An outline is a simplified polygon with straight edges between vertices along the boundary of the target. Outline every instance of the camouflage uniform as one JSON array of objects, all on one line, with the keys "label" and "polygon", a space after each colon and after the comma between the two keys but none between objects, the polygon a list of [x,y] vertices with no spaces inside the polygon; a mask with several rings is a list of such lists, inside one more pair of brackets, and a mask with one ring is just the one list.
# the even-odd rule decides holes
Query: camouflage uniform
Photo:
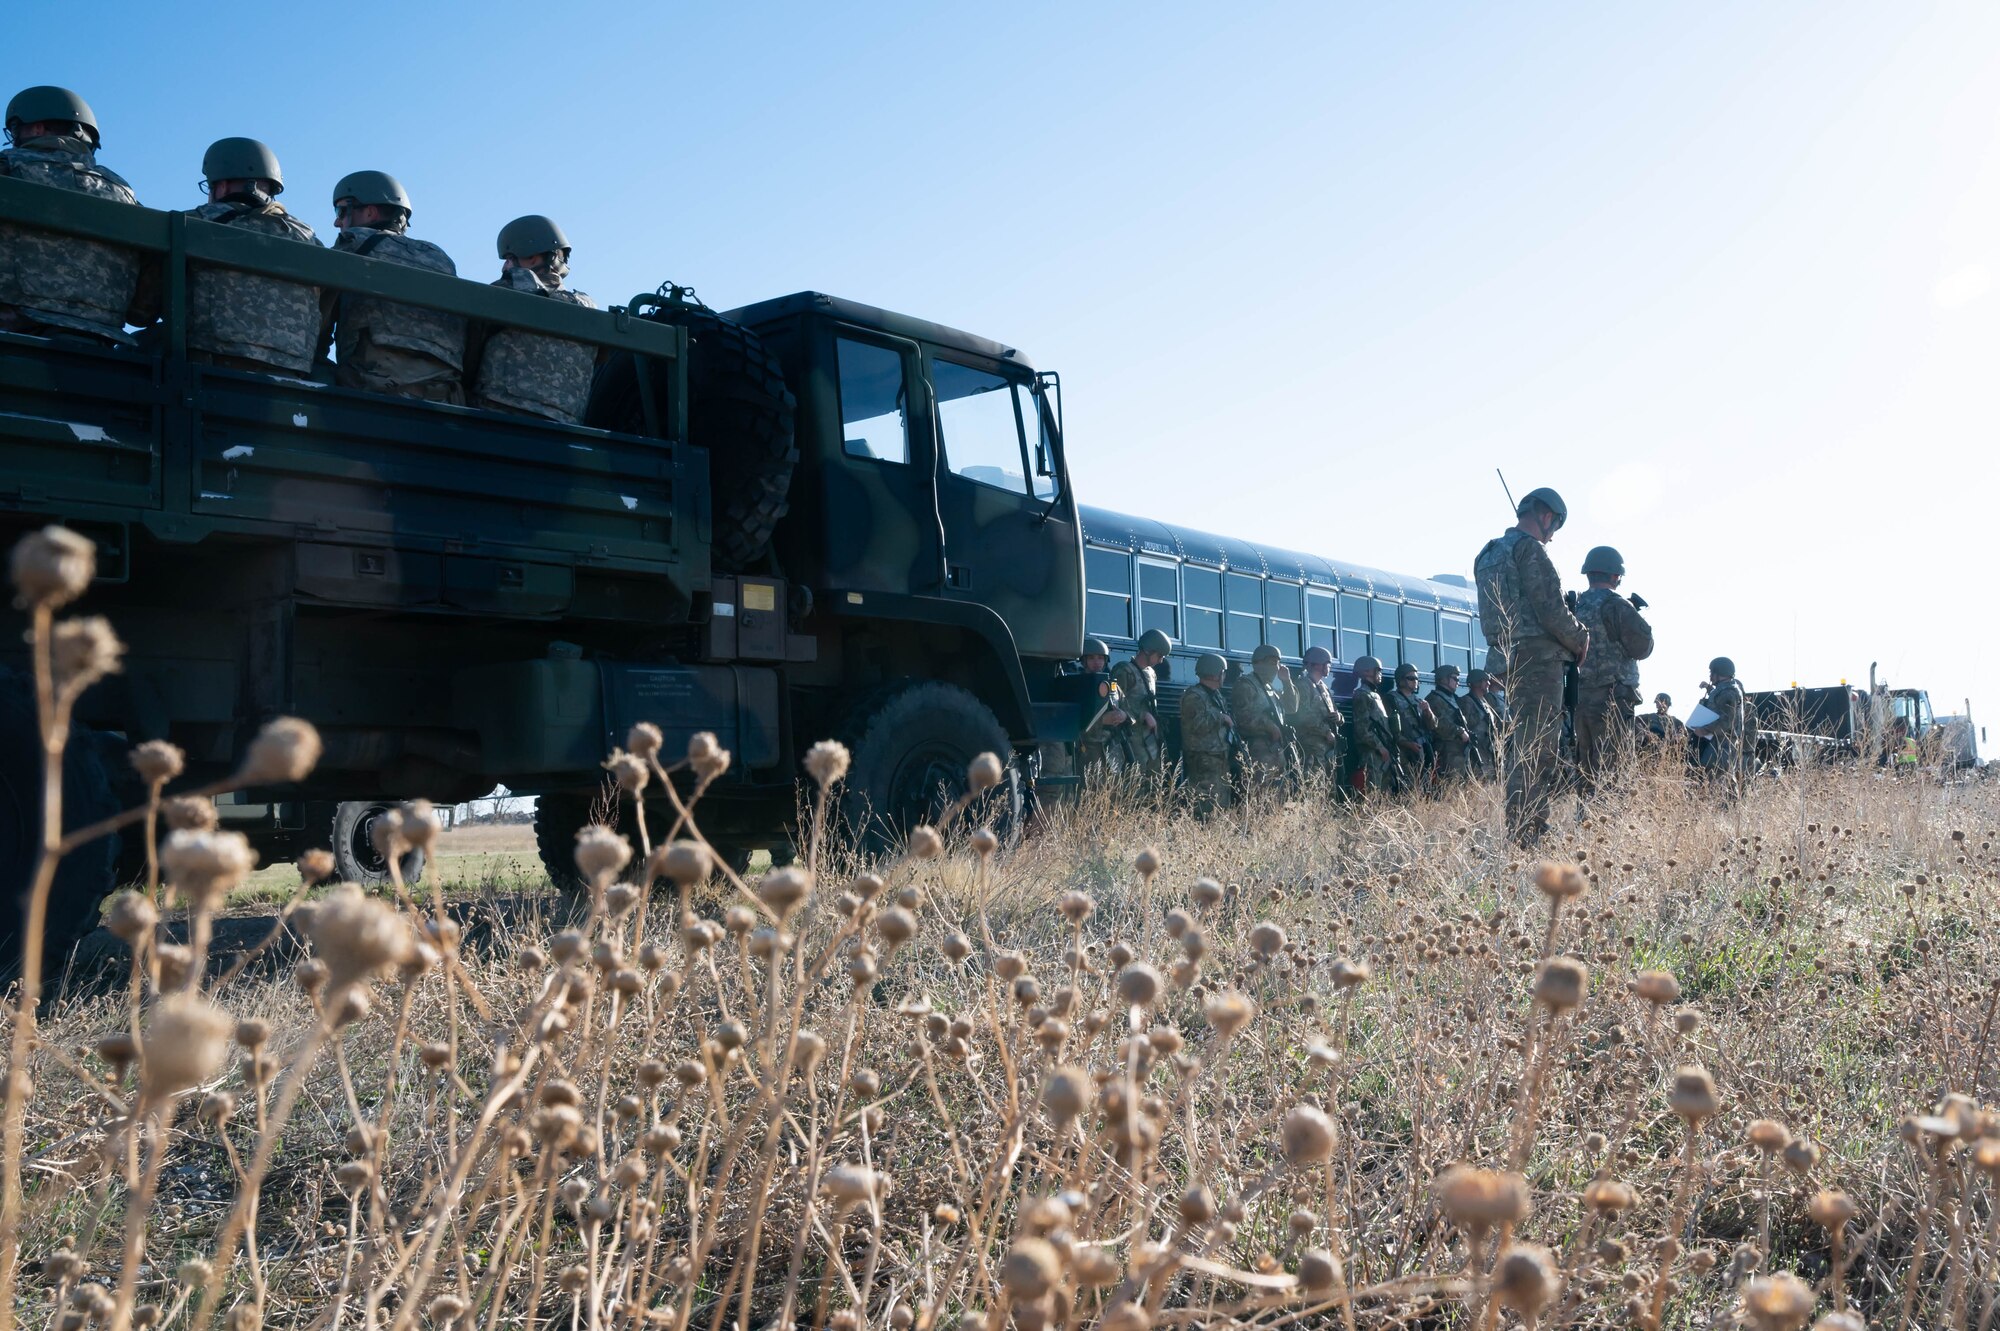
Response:
[{"label": "camouflage uniform", "polygon": [[1396,720],[1379,692],[1358,680],[1349,702],[1346,728],[1348,743],[1348,771],[1350,781],[1360,780],[1359,792],[1363,794],[1389,793],[1390,777],[1398,750]]},{"label": "camouflage uniform", "polygon": [[[1140,667],[1130,658],[1116,663],[1111,674],[1112,682],[1119,690],[1124,700],[1120,705],[1132,720],[1125,736],[1136,760],[1149,777],[1157,778],[1162,767],[1163,751],[1157,726],[1159,703],[1156,672],[1153,667]],[[1149,729],[1145,722],[1147,715],[1154,718],[1155,726]]]},{"label": "camouflage uniform", "polygon": [[1630,747],[1634,711],[1640,702],[1637,662],[1649,656],[1654,648],[1653,631],[1629,600],[1606,586],[1588,590],[1576,599],[1576,618],[1590,633],[1591,651],[1578,669],[1574,722],[1578,765],[1587,780],[1612,762],[1615,756]]},{"label": "camouflage uniform", "polygon": [[[321,291],[315,287],[238,270],[196,265],[191,274],[188,313],[188,346],[198,359],[262,371],[279,370],[297,374],[310,374],[323,343]],[[187,211],[189,217],[319,246],[312,228],[272,200],[260,205],[244,202],[212,202]]]},{"label": "camouflage uniform", "polygon": [[1510,833],[1521,844],[1531,844],[1546,830],[1550,803],[1558,773],[1565,665],[1587,651],[1588,633],[1564,604],[1560,580],[1541,543],[1516,527],[1489,543],[1479,553],[1474,566],[1484,637],[1503,661],[1508,705],[1514,715],[1508,755],[1507,821]]},{"label": "camouflage uniform", "polygon": [[[587,404],[595,368],[596,348],[588,344],[500,326],[487,334],[475,389],[475,405],[491,410],[535,416],[566,423],[579,423]],[[596,305],[588,295],[562,287],[560,272],[544,275],[543,270],[509,267],[492,285],[595,309]]]},{"label": "camouflage uniform", "polygon": [[[336,297],[336,382],[343,387],[463,405],[462,374],[467,323],[459,316],[352,293]],[[455,264],[438,245],[409,236],[400,221],[392,227],[343,229],[333,249],[456,277]]]},{"label": "camouflage uniform", "polygon": [[1180,733],[1183,765],[1197,814],[1204,814],[1216,808],[1226,808],[1233,802],[1230,781],[1230,755],[1234,735],[1230,712],[1220,690],[1199,682],[1183,691],[1180,701]]},{"label": "camouflage uniform", "polygon": [[[152,311],[138,309],[145,262],[139,252],[76,237],[0,222],[0,330],[33,333],[56,331],[78,332],[118,344],[133,345],[134,339],[125,331],[126,323],[151,323]],[[138,203],[125,180],[95,162],[95,148],[86,137],[52,136],[37,137],[0,151],[0,176],[69,190],[126,204]]]},{"label": "camouflage uniform", "polygon": [[1748,708],[1743,688],[1739,681],[1731,677],[1713,686],[1704,700],[1705,705],[1720,718],[1703,730],[1702,765],[1719,778],[1733,782],[1739,778],[1745,761],[1744,744]]},{"label": "camouflage uniform", "polygon": [[1118,745],[1121,758],[1125,751],[1123,736],[1119,732],[1129,730],[1131,723],[1129,718],[1114,724],[1108,719],[1114,710],[1123,711],[1125,705],[1122,693],[1117,684],[1106,679],[1101,682],[1102,692],[1094,696],[1084,709],[1086,724],[1078,740],[1078,761],[1083,773],[1087,775],[1104,770],[1108,745]]},{"label": "camouflage uniform", "polygon": [[1291,690],[1278,679],[1266,682],[1251,669],[1240,676],[1231,689],[1230,710],[1237,733],[1243,740],[1260,777],[1267,779],[1292,769],[1295,759],[1287,729]]},{"label": "camouflage uniform", "polygon": [[1467,700],[1445,691],[1441,687],[1435,687],[1427,696],[1433,719],[1432,735],[1436,754],[1436,764],[1440,782],[1463,783],[1472,778],[1470,726],[1466,722],[1462,704]]},{"label": "camouflage uniform", "polygon": [[1303,765],[1308,771],[1319,770],[1332,776],[1337,766],[1341,743],[1342,717],[1327,680],[1301,675],[1294,679],[1295,702],[1289,719],[1295,733]]},{"label": "camouflage uniform", "polygon": [[1417,790],[1422,784],[1429,757],[1430,727],[1420,699],[1414,692],[1406,694],[1399,688],[1392,687],[1385,695],[1385,702],[1393,717],[1396,731],[1396,743],[1392,747],[1397,756],[1397,763],[1390,774],[1397,790]]},{"label": "camouflage uniform", "polygon": [[1470,774],[1482,781],[1492,781],[1498,773],[1497,747],[1500,725],[1491,705],[1485,699],[1469,693],[1456,699],[1461,719],[1470,737],[1465,748]]}]

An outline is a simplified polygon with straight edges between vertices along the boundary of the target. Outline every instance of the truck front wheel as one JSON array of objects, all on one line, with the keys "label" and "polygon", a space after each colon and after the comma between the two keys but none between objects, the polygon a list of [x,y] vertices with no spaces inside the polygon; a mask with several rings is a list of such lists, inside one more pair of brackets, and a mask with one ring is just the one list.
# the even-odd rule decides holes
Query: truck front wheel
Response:
[{"label": "truck front wheel", "polygon": [[968,766],[980,753],[994,753],[1004,763],[1001,783],[975,800],[966,814],[973,824],[989,826],[1004,837],[1018,828],[1022,812],[1022,785],[1008,735],[990,709],[968,690],[935,680],[902,688],[861,713],[850,733],[851,764],[841,796],[841,811],[850,834],[862,848],[874,853],[889,852],[914,825],[937,822],[968,789]]}]

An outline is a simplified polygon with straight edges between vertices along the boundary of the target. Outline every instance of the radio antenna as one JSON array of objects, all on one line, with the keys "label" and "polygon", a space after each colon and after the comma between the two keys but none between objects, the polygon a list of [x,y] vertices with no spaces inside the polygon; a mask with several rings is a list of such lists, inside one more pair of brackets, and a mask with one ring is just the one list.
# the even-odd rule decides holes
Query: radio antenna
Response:
[{"label": "radio antenna", "polygon": [[1518,513],[1518,507],[1504,478],[1504,473],[1496,466],[1496,475],[1499,479],[1507,498],[1511,510]]}]

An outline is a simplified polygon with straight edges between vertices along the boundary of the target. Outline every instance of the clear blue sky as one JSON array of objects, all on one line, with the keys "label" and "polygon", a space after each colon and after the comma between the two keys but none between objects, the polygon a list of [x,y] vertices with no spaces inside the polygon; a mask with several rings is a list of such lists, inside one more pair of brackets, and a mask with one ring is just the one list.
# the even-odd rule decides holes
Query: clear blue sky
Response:
[{"label": "clear blue sky", "polygon": [[1981,3],[1083,5],[142,5],[119,2],[11,13],[0,82],[75,85],[106,123],[106,158],[154,206],[192,205],[202,148],[226,133],[266,138],[284,159],[292,209],[329,233],[331,182],[357,167],[394,171],[415,195],[415,228],[486,277],[498,224],[524,211],[557,215],[575,242],[573,282],[609,303],[673,277],[719,307],[816,287],[1005,339],[1065,375],[1072,469],[1086,500],[1416,573],[1459,570],[1506,518],[1492,469],[1564,491],[1575,515],[1552,551],[1568,575],[1598,541],[1620,545],[1663,638],[1645,681],[1686,701],[1711,654],[1733,654],[1751,687],[1865,677],[1868,664],[2000,718],[2000,645],[1990,587],[2000,376],[2000,5]]}]

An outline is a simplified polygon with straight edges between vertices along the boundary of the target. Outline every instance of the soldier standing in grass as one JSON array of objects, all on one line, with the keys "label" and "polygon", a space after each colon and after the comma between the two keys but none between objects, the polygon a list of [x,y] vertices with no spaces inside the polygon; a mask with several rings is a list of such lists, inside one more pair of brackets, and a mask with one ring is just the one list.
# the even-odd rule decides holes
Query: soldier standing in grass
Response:
[{"label": "soldier standing in grass", "polygon": [[1303,660],[1303,679],[1295,681],[1295,702],[1289,719],[1300,750],[1302,766],[1306,772],[1322,772],[1329,780],[1335,776],[1339,758],[1341,735],[1341,715],[1328,683],[1332,659],[1330,651],[1321,645],[1306,649]]},{"label": "soldier standing in grass", "polygon": [[1231,750],[1237,741],[1229,707],[1221,688],[1227,662],[1217,653],[1204,653],[1196,663],[1197,684],[1183,691],[1180,702],[1180,728],[1183,765],[1196,814],[1205,817],[1215,809],[1228,807],[1232,802],[1230,775]]},{"label": "soldier standing in grass", "polygon": [[1500,723],[1489,698],[1491,678],[1486,670],[1475,667],[1467,677],[1467,694],[1458,699],[1460,717],[1468,733],[1467,756],[1471,776],[1481,781],[1493,781],[1499,773],[1498,748]]},{"label": "soldier standing in grass", "polygon": [[1440,785],[1463,784],[1472,778],[1471,757],[1472,733],[1467,724],[1462,700],[1457,695],[1459,667],[1446,663],[1437,668],[1434,687],[1426,698],[1433,718],[1432,734],[1436,755],[1436,768]]},{"label": "soldier standing in grass", "polygon": [[1397,762],[1392,774],[1398,790],[1414,792],[1423,789],[1429,768],[1431,723],[1430,714],[1418,694],[1419,672],[1413,664],[1405,662],[1398,665],[1393,686],[1385,701],[1395,721]]},{"label": "soldier standing in grass", "polygon": [[1275,645],[1261,644],[1253,653],[1251,670],[1238,677],[1231,690],[1230,709],[1237,733],[1244,741],[1255,770],[1245,778],[1266,783],[1294,769],[1295,760],[1290,739],[1288,718],[1292,709],[1292,691],[1289,677]]},{"label": "soldier standing in grass", "polygon": [[1500,659],[1514,725],[1508,741],[1507,826],[1517,845],[1532,846],[1547,830],[1551,798],[1558,775],[1565,665],[1587,661],[1591,636],[1564,603],[1560,580],[1544,548],[1566,521],[1567,509],[1558,493],[1544,486],[1525,495],[1517,507],[1517,524],[1481,549],[1474,566],[1483,632],[1492,654]]},{"label": "soldier standing in grass", "polygon": [[[46,336],[83,336],[97,342],[130,345],[136,340],[125,331],[127,323],[150,324],[154,312],[140,308],[144,262],[139,252],[78,237],[0,223],[0,330]],[[8,147],[0,152],[0,176],[77,192],[123,204],[136,205],[136,196],[124,179],[95,161],[101,135],[94,112],[81,96],[63,87],[42,86],[25,89],[9,101],[4,115]]]},{"label": "soldier standing in grass", "polygon": [[[336,384],[365,390],[462,406],[464,399],[462,375],[466,333],[466,321],[458,316],[369,296],[341,294],[334,297]],[[456,277],[455,264],[438,245],[406,234],[412,213],[409,196],[399,181],[383,171],[358,171],[345,176],[335,187],[333,201],[340,232],[333,249]]]},{"label": "soldier standing in grass", "polygon": [[[193,268],[189,287],[188,340],[192,360],[261,373],[311,374],[324,345],[322,293],[317,287],[241,270],[198,265]],[[280,165],[271,147],[252,138],[232,137],[216,141],[205,153],[202,166],[209,202],[188,211],[188,217],[315,246],[321,245],[311,227],[290,213],[276,200],[284,187]]]},{"label": "soldier standing in grass", "polygon": [[1747,701],[1741,684],[1735,677],[1735,668],[1730,657],[1717,657],[1711,661],[1709,682],[1704,704],[1718,718],[1707,725],[1689,728],[1702,739],[1701,762],[1712,778],[1732,793],[1740,786],[1745,766],[1744,740],[1746,732]]},{"label": "soldier standing in grass", "polygon": [[[1085,727],[1078,741],[1078,770],[1087,780],[1104,774],[1108,747],[1114,744],[1123,745],[1121,732],[1130,728],[1131,718],[1124,710],[1122,694],[1115,682],[1103,678],[1084,705]],[[1100,677],[1105,674],[1110,649],[1101,639],[1087,638],[1083,645],[1082,664],[1087,677]]]},{"label": "soldier standing in grass", "polygon": [[1173,642],[1165,632],[1155,628],[1146,630],[1139,638],[1135,656],[1117,664],[1112,671],[1112,681],[1122,695],[1121,707],[1132,719],[1126,738],[1148,780],[1158,781],[1162,773],[1164,751],[1158,717],[1158,669],[1173,649]]},{"label": "soldier standing in grass", "polygon": [[1600,773],[1630,751],[1635,710],[1640,702],[1638,661],[1648,658],[1654,649],[1653,631],[1633,601],[1617,593],[1626,568],[1618,550],[1602,545],[1591,550],[1581,566],[1591,585],[1576,601],[1576,619],[1588,630],[1592,647],[1588,661],[1578,666],[1574,716],[1577,762],[1587,790]]},{"label": "soldier standing in grass", "polygon": [[1379,691],[1382,669],[1380,661],[1373,656],[1364,656],[1355,661],[1355,685],[1350,700],[1346,727],[1348,742],[1348,781],[1356,795],[1369,796],[1388,793],[1397,749],[1395,721]]},{"label": "soldier standing in grass", "polygon": [[[598,350],[589,344],[503,326],[488,330],[481,337],[474,406],[568,423],[579,423],[587,404]],[[547,216],[529,215],[511,221],[500,231],[496,246],[503,265],[501,276],[491,285],[595,310],[592,298],[564,286],[571,246],[561,228]]]}]

